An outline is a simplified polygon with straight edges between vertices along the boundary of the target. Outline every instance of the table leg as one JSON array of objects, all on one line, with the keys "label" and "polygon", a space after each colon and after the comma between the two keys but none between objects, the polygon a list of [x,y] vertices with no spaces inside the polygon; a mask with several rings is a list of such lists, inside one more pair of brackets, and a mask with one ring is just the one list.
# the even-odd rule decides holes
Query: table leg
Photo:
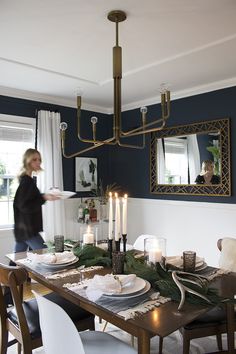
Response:
[{"label": "table leg", "polygon": [[139,330],[138,341],[138,354],[150,354],[150,337],[148,333],[148,332],[143,329],[141,329]]},{"label": "table leg", "polygon": [[228,353],[235,353],[234,342],[234,304],[230,303],[228,303],[226,304],[227,318],[227,337],[228,349]]}]

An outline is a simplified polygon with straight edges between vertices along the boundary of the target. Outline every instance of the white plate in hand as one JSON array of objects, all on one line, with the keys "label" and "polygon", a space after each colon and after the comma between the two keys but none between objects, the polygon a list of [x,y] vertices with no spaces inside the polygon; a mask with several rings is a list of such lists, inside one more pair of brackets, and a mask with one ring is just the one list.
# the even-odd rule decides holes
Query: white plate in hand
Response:
[{"label": "white plate in hand", "polygon": [[55,195],[59,197],[61,199],[67,199],[71,197],[76,194],[75,192],[65,191],[60,191],[57,195],[55,192]]},{"label": "white plate in hand", "polygon": [[[146,285],[146,281],[144,279],[137,277],[136,277],[133,283],[129,286],[124,286],[121,291],[121,293],[110,294],[106,294],[106,296],[115,297],[121,297],[137,293],[144,289]],[[127,275],[115,275],[121,279]]]}]

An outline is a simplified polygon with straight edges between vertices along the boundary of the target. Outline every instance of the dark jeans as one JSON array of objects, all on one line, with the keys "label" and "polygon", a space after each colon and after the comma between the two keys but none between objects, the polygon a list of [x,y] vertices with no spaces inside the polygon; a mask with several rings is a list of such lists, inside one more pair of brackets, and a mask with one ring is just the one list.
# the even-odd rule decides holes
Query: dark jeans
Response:
[{"label": "dark jeans", "polygon": [[41,235],[39,234],[35,236],[32,237],[32,238],[19,242],[20,241],[16,241],[14,251],[14,253],[27,251],[30,247],[31,250],[46,248],[48,247],[44,244],[44,241]]}]

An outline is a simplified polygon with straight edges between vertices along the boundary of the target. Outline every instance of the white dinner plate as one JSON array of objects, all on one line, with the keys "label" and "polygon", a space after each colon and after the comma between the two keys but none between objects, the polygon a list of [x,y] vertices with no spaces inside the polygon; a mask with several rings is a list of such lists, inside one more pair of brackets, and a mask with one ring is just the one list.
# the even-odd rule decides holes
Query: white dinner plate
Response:
[{"label": "white dinner plate", "polygon": [[[171,266],[172,266],[177,269],[183,269],[183,260],[181,256],[169,256],[171,257],[166,257],[166,263]],[[204,269],[207,265],[204,260],[204,258],[198,257],[196,257],[196,264],[195,269],[198,270]],[[204,268],[201,267],[205,266],[204,267]]]},{"label": "white dinner plate", "polygon": [[58,268],[65,267],[71,265],[75,263],[79,260],[79,258],[75,256],[73,259],[68,262],[52,263],[46,263],[42,262],[41,265],[45,266],[43,267],[52,268]]},{"label": "white dinner plate", "polygon": [[117,294],[109,295],[104,294],[102,295],[108,298],[112,298],[114,300],[120,300],[132,298],[137,297],[143,295],[149,291],[151,287],[151,284],[147,281],[145,281],[145,287],[141,290],[132,294],[127,295],[117,296]]},{"label": "white dinner plate", "polygon": [[205,262],[204,261],[202,265],[195,268],[196,273],[197,272],[203,270],[208,267],[207,263]]},{"label": "white dinner plate", "polygon": [[[129,295],[134,294],[144,289],[146,285],[146,281],[144,279],[137,277],[136,277],[134,282],[135,283],[130,286],[126,286],[122,288],[121,293],[111,294],[106,294],[106,296],[119,297],[121,297]],[[121,279],[127,275],[117,275],[117,277],[119,277]]]}]

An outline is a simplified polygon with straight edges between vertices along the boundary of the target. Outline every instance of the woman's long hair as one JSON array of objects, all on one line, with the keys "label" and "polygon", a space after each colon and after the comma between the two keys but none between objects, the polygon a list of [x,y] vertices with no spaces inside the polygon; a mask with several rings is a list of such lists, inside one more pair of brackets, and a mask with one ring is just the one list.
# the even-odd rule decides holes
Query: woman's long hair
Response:
[{"label": "woman's long hair", "polygon": [[[40,160],[41,159],[41,155],[39,151],[36,149],[34,149],[30,148],[26,150],[23,156],[22,165],[20,172],[18,176],[19,178],[25,175],[26,175],[29,170],[29,166],[32,160],[34,155],[37,154],[40,156]],[[40,171],[42,171],[42,169],[40,166]]]},{"label": "woman's long hair", "polygon": [[205,175],[208,170],[209,167],[213,167],[213,172],[214,170],[215,165],[214,162],[211,160],[206,160],[202,162],[202,169],[200,175],[203,176]]}]

